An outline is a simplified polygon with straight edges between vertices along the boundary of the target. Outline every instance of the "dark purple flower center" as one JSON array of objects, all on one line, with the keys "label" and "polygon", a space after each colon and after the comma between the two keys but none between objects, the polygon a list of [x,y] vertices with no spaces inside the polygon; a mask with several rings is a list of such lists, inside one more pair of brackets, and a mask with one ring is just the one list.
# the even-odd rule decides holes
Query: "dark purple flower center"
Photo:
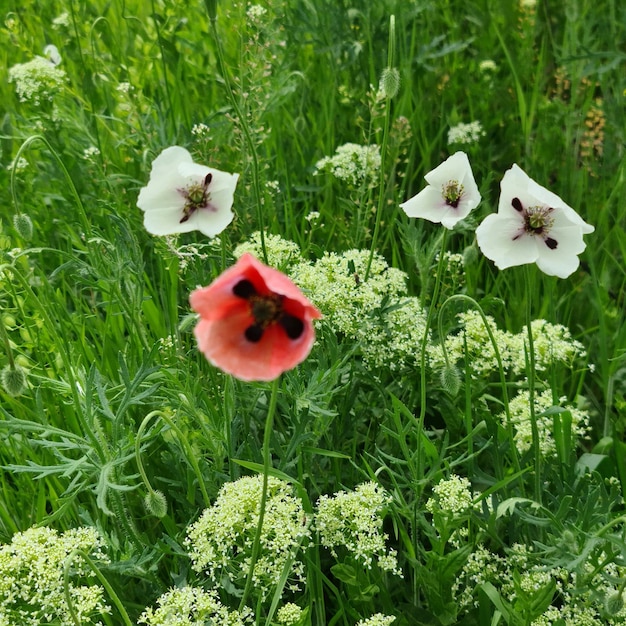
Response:
[{"label": "dark purple flower center", "polygon": [[463,185],[459,184],[457,180],[450,180],[447,184],[443,186],[442,193],[444,199],[447,205],[452,207],[457,208],[462,198],[464,189]]},{"label": "dark purple flower center", "polygon": [[183,216],[179,223],[183,223],[187,221],[196,210],[213,207],[210,203],[210,194],[208,188],[212,180],[212,174],[209,172],[201,183],[195,183],[185,188],[179,189],[179,193],[185,197],[186,201],[183,211]]},{"label": "dark purple flower center", "polygon": [[548,235],[554,223],[554,218],[552,215],[554,208],[539,205],[528,207],[524,207],[520,199],[515,196],[511,202],[514,209],[522,216],[524,223],[523,230],[514,236],[512,240],[516,240],[524,234],[527,234],[541,237],[548,248],[552,250],[556,249],[558,245],[558,241]]},{"label": "dark purple flower center", "polygon": [[299,318],[284,311],[284,296],[274,293],[266,295],[258,294],[252,282],[246,279],[242,279],[233,286],[233,292],[235,296],[247,300],[254,323],[247,327],[244,333],[247,340],[253,343],[260,341],[267,327],[273,324],[277,323],[282,327],[289,338],[293,340],[298,339],[304,331],[304,322]]}]

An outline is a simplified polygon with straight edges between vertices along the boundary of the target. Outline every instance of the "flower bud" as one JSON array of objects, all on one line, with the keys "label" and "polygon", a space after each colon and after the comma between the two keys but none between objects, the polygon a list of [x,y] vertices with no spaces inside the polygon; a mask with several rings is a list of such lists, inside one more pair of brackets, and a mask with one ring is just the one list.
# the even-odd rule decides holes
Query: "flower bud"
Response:
[{"label": "flower bud", "polygon": [[14,364],[13,366],[7,365],[0,373],[0,383],[8,395],[15,397],[21,395],[27,387],[27,378],[26,371],[21,366]]},{"label": "flower bud", "polygon": [[623,593],[617,592],[608,596],[605,600],[604,606],[605,610],[609,615],[614,616],[621,612],[624,607]]},{"label": "flower bud", "polygon": [[13,224],[15,229],[23,240],[28,241],[32,238],[33,234],[33,225],[32,221],[28,215],[19,213],[14,215],[13,220]]},{"label": "flower bud", "polygon": [[456,396],[460,390],[461,380],[459,370],[453,365],[448,364],[440,371],[440,384],[445,391],[452,396]]},{"label": "flower bud", "polygon": [[148,513],[156,517],[161,518],[167,514],[167,501],[164,495],[161,491],[155,491],[151,490],[146,495],[144,499],[144,506]]},{"label": "flower bud", "polygon": [[400,84],[400,74],[396,67],[387,67],[382,72],[380,80],[380,90],[386,98],[390,99],[396,96],[399,90]]}]

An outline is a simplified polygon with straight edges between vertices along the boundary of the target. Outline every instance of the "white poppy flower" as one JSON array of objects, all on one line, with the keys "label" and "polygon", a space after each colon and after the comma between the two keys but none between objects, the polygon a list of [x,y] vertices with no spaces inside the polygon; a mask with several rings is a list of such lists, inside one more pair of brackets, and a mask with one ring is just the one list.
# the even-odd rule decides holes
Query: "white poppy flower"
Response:
[{"label": "white poppy flower", "polygon": [[458,151],[425,176],[428,186],[415,196],[400,205],[409,217],[423,218],[433,222],[440,223],[448,229],[452,229],[456,223],[464,218],[479,204],[481,197],[474,179],[468,157],[464,152]]},{"label": "white poppy flower", "polygon": [[230,174],[195,163],[187,150],[178,146],[173,146],[164,150],[153,162],[148,185],[140,190],[137,205],[144,213],[144,226],[152,235],[166,235],[197,230],[210,237],[217,235],[225,229],[234,217],[231,208],[239,174]]},{"label": "white poppy flower", "polygon": [[556,195],[534,181],[515,163],[505,174],[501,182],[501,192],[497,213],[489,215],[476,230],[478,245],[485,256],[493,261],[499,269],[535,262],[545,274],[566,278],[578,268],[579,262],[578,256],[586,247],[582,235],[594,232],[594,227],[583,221],[577,213]]}]

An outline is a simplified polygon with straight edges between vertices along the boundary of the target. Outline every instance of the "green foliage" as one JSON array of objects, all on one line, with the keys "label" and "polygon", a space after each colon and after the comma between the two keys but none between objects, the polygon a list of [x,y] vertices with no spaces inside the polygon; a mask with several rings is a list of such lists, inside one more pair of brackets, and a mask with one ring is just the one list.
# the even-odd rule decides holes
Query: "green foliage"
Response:
[{"label": "green foliage", "polygon": [[[503,3],[492,0],[269,0],[259,5],[231,0],[184,3],[167,0],[104,2],[8,0],[0,26],[0,60],[9,71],[0,91],[0,329],[0,539],[6,550],[20,531],[47,526],[59,535],[86,526],[97,529],[105,556],[92,571],[103,586],[104,623],[162,623],[172,606],[191,616],[242,623],[299,625],[412,624],[614,624],[624,622],[624,494],[626,469],[625,181],[626,77],[623,71],[626,10],[617,0]],[[279,380],[270,446],[273,476],[287,482],[302,505],[302,542],[261,592],[244,593],[246,556],[254,541],[253,523],[227,573],[213,580],[194,568],[184,538],[225,486],[263,469],[264,424],[274,396],[266,383],[243,383],[216,370],[197,351],[188,296],[197,285],[207,285],[246,248],[299,282],[324,315],[311,356]],[[578,271],[566,280],[508,270],[500,272],[478,252],[473,231],[496,208],[501,174],[515,162],[594,225]],[[240,174],[232,225],[214,241],[192,232],[178,237],[151,237],[135,204],[156,155],[170,145],[185,145],[198,163]],[[458,148],[468,152],[483,201],[442,243],[440,225],[408,219],[398,205],[424,187],[423,176]],[[327,545],[319,526],[319,504],[370,483],[386,495],[368,520],[378,545],[362,531],[364,510],[333,512],[338,529],[353,543]],[[63,62],[42,72],[9,69],[42,56],[48,43],[57,46]],[[70,594],[81,557],[64,555],[57,573]],[[482,130],[462,143],[447,143],[450,129],[476,121]],[[469,484],[459,511],[443,496],[459,476]],[[347,144],[354,146],[338,170],[327,163]],[[354,555],[397,556],[397,568]],[[290,586],[292,564],[302,567],[301,589]],[[534,353],[525,327],[531,319]]]}]

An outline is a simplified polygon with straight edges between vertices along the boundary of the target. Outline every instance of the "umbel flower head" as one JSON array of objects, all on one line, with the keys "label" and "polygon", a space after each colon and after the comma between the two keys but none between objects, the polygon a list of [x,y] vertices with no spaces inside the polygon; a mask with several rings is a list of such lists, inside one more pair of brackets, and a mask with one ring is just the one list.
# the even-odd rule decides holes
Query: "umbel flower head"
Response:
[{"label": "umbel flower head", "polygon": [[425,176],[428,186],[411,199],[400,205],[409,217],[423,218],[435,223],[439,223],[451,230],[457,222],[465,218],[479,203],[481,199],[466,152],[458,151]]},{"label": "umbel flower head", "polygon": [[545,274],[566,278],[578,268],[579,260],[577,255],[584,251],[586,245],[583,240],[583,235],[594,231],[594,227],[583,221],[578,214],[559,197],[534,181],[515,163],[505,174],[501,183],[501,192],[497,214],[491,214],[480,224],[476,231],[478,245],[485,256],[493,261],[499,269],[535,262]]},{"label": "umbel flower head", "polygon": [[190,296],[191,307],[201,316],[194,332],[200,349],[212,364],[242,380],[270,381],[302,362],[308,356],[314,341],[313,319],[320,318],[321,314],[302,293],[292,281],[279,271],[264,265],[249,253],[244,253],[235,265],[225,271],[211,285],[193,291]]},{"label": "umbel flower head", "polygon": [[231,208],[239,174],[231,174],[195,163],[187,150],[179,146],[172,146],[164,150],[153,162],[148,185],[140,190],[137,206],[144,212],[144,225],[152,235],[168,235],[198,230],[211,238],[225,229],[234,217]]}]

